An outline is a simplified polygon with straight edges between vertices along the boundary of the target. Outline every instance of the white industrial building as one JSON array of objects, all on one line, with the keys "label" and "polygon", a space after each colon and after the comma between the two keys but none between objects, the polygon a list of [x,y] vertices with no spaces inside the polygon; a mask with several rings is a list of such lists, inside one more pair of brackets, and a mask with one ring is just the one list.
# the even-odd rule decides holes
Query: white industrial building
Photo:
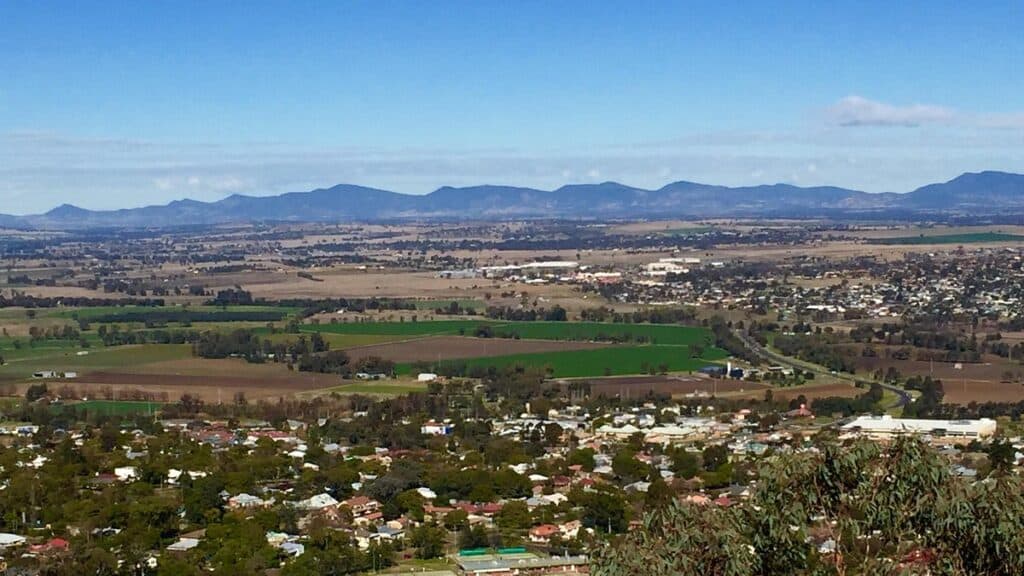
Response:
[{"label": "white industrial building", "polygon": [[842,430],[847,433],[860,434],[876,438],[889,438],[900,435],[911,434],[928,435],[941,438],[963,438],[968,439],[992,437],[995,433],[997,425],[995,420],[985,418],[974,420],[943,420],[895,418],[888,415],[881,416],[861,416],[842,426]]}]

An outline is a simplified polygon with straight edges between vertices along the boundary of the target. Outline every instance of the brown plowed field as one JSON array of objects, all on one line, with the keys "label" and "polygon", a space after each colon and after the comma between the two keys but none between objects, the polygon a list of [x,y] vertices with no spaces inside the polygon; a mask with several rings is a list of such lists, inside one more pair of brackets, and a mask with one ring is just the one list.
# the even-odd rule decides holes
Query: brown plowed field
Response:
[{"label": "brown plowed field", "polygon": [[437,336],[399,342],[376,344],[345,349],[346,353],[354,360],[370,356],[377,356],[398,363],[460,359],[532,353],[601,348],[609,345],[603,343],[560,341],[500,339],[452,336]]},{"label": "brown plowed field", "polygon": [[1019,365],[1011,364],[1005,360],[1001,362],[989,361],[978,363],[962,363],[962,369],[955,369],[955,363],[911,360],[896,360],[880,358],[858,358],[857,367],[861,374],[869,374],[880,367],[883,371],[893,366],[904,376],[920,375],[921,376],[930,375],[945,382],[959,381],[965,378],[969,381],[975,380],[980,381],[985,380],[998,382],[1006,371],[1016,373],[1024,371]]},{"label": "brown plowed field", "polygon": [[972,402],[1015,402],[1024,400],[1024,383],[1003,381],[1006,371],[1012,372],[1013,379],[1018,379],[1023,371],[1020,365],[1003,362],[962,363],[962,369],[956,369],[954,363],[940,362],[930,363],[926,361],[867,358],[858,360],[858,367],[862,373],[869,373],[878,368],[886,370],[891,366],[899,370],[904,377],[914,375],[924,376],[929,375],[942,381],[945,394],[944,403],[966,404]]},{"label": "brown plowed field", "polygon": [[1018,402],[1024,400],[1024,384],[1007,382],[969,380],[943,380],[944,398],[944,403],[961,404],[968,404],[973,401],[978,403],[991,402]]},{"label": "brown plowed field", "polygon": [[172,402],[186,393],[201,397],[208,402],[222,401],[230,402],[236,392],[243,392],[248,400],[267,398],[287,397],[297,392],[337,386],[344,382],[337,376],[317,374],[298,374],[294,377],[266,376],[268,377],[212,375],[208,376],[166,374],[136,374],[112,372],[95,372],[84,375],[75,381],[68,381],[69,385],[85,394],[92,390],[94,396],[107,387],[117,390],[126,389],[137,389],[154,393],[166,392]]}]

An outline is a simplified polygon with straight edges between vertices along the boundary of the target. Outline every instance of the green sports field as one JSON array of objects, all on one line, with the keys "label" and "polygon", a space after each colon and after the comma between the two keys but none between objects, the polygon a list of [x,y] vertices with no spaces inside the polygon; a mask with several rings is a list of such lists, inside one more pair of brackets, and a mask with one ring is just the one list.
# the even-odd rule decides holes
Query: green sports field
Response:
[{"label": "green sports field", "polygon": [[[621,346],[598,349],[565,351],[477,358],[442,362],[439,367],[464,365],[468,368],[477,368],[517,366],[544,367],[550,368],[553,377],[567,378],[638,374],[646,373],[652,368],[656,370],[663,365],[670,372],[694,371],[716,360],[721,360],[727,356],[726,351],[716,348],[706,348],[701,358],[692,358],[690,348],[686,346],[649,345],[645,346]],[[397,367],[398,374],[408,374],[413,371],[412,364],[402,364]]]}]

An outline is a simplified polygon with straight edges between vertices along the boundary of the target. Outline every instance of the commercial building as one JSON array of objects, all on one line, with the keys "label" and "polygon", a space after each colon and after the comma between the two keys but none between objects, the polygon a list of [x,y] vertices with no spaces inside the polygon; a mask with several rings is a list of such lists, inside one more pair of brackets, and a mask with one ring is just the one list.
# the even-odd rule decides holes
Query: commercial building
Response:
[{"label": "commercial building", "polygon": [[937,438],[962,439],[978,439],[992,437],[996,431],[996,421],[988,418],[973,420],[945,420],[894,418],[888,415],[881,416],[861,416],[841,427],[845,433],[861,434],[876,438],[889,438],[906,434],[929,435]]}]

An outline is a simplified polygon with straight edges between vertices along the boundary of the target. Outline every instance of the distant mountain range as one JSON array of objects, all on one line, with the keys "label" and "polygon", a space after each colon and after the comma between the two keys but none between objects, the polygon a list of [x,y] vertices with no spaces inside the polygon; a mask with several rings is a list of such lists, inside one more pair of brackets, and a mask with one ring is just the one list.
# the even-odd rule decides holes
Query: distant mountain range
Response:
[{"label": "distant mountain range", "polygon": [[65,204],[39,216],[0,216],[0,226],[58,229],[155,227],[279,221],[294,222],[331,222],[415,219],[420,220],[440,220],[550,218],[583,219],[678,217],[825,217],[957,215],[971,216],[1024,214],[1024,175],[989,171],[978,173],[966,173],[947,182],[927,185],[907,193],[868,193],[835,187],[801,187],[785,184],[732,187],[678,181],[652,191],[613,182],[567,185],[552,191],[504,186],[442,187],[427,195],[407,195],[379,189],[343,184],[325,189],[261,197],[236,194],[216,202],[181,200],[166,205],[106,211],[92,211]]}]

